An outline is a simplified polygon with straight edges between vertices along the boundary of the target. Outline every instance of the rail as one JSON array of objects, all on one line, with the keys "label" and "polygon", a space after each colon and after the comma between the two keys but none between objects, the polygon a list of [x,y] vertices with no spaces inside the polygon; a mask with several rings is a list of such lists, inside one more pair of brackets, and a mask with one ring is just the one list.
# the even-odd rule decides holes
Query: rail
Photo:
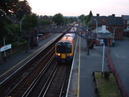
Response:
[{"label": "rail", "polygon": [[9,79],[16,73],[22,69],[24,67],[25,67],[26,64],[30,64],[28,63],[33,61],[33,59],[34,59],[44,50],[50,45],[54,42],[58,40],[57,39],[61,38],[63,35],[64,34],[60,34],[60,35],[51,40],[51,41],[40,48],[26,58],[21,61],[14,66],[6,72],[0,76],[0,85],[1,85],[7,81]]},{"label": "rail", "polygon": [[[41,52],[41,53],[37,55],[36,59],[32,59],[31,62],[30,62],[26,65],[25,66],[21,71],[17,72],[15,72],[13,76],[9,79],[5,81],[1,86],[0,84],[0,91],[1,89],[0,94],[0,95],[4,94],[2,95],[7,95],[7,93],[3,92],[3,91],[7,90],[8,92],[8,95],[10,95],[12,91],[17,90],[14,88],[18,87],[18,84],[20,84],[20,83],[25,81],[23,80],[30,74],[28,72],[33,70],[30,69],[33,69],[36,65],[37,63],[38,65],[38,61],[35,60],[37,60],[42,56],[44,56],[45,59],[44,53],[45,54],[45,52],[47,52],[49,53],[46,53],[46,55],[50,55],[51,57],[50,53],[46,50],[48,50],[48,48],[52,48],[50,47],[54,44],[53,43],[51,44],[45,49],[42,51]],[[54,46],[52,51],[53,51],[54,54]],[[55,44],[57,40],[55,40],[54,42]],[[25,70],[24,72],[22,71]],[[19,83],[17,84],[14,83]],[[12,90],[8,90],[9,89],[10,89]],[[26,74],[25,72],[26,70]],[[22,73],[22,77],[21,75]],[[37,62],[34,62],[35,61]],[[27,85],[27,82],[26,83]]]}]

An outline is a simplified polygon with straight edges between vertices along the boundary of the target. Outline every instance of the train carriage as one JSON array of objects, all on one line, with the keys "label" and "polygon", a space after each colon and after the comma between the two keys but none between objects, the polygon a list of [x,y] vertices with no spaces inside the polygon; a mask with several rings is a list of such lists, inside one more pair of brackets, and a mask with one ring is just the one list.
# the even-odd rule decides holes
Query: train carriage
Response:
[{"label": "train carriage", "polygon": [[58,43],[56,43],[55,47],[55,51],[56,59],[58,63],[62,63],[71,62],[73,58],[74,54],[74,49],[75,35],[74,33],[70,33],[65,35],[64,36]]}]

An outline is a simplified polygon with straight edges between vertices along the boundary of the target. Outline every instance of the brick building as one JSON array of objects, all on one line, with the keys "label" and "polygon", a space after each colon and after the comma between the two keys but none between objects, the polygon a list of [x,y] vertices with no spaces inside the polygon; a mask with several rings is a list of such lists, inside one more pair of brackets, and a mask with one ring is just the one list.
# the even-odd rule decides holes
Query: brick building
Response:
[{"label": "brick building", "polygon": [[107,31],[106,25],[102,25],[102,26],[95,28],[97,29],[92,30],[93,33],[96,33],[96,37],[97,35],[96,40],[96,45],[102,45],[102,41],[104,41],[105,45],[108,46],[112,46],[112,42],[114,39],[113,33],[111,33],[108,29]]},{"label": "brick building", "polygon": [[115,14],[113,14],[110,16],[99,16],[99,14],[96,15],[98,16],[93,16],[92,19],[91,25],[91,29],[95,29],[97,25],[97,27],[104,25],[106,25],[108,30],[112,33],[113,33],[115,37],[114,38],[114,39],[119,40],[123,39],[124,34],[125,24],[124,19],[121,17],[116,17]]},{"label": "brick building", "polygon": [[129,37],[129,15],[122,15],[122,17],[124,20],[125,24],[124,35]]}]

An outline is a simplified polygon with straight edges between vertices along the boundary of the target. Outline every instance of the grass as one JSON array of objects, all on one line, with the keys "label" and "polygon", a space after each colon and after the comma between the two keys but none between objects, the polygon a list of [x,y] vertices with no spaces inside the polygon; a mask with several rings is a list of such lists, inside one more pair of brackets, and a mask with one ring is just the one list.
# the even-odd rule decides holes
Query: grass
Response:
[{"label": "grass", "polygon": [[109,80],[103,78],[105,77],[102,77],[101,72],[96,72],[95,75],[96,83],[99,93],[100,97],[122,97],[119,90],[117,85],[116,82],[116,81],[112,73],[110,73],[110,75]]}]

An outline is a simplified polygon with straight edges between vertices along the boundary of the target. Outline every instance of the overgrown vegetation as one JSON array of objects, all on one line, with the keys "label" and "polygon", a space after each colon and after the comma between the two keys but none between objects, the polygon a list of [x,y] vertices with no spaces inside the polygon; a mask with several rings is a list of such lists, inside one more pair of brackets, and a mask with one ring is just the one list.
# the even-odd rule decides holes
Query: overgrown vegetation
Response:
[{"label": "overgrown vegetation", "polygon": [[122,97],[120,94],[120,92],[116,83],[116,81],[112,73],[110,75],[109,77],[108,75],[109,79],[106,78],[102,76],[101,72],[97,72],[96,71],[95,76],[97,87],[100,97]]}]

